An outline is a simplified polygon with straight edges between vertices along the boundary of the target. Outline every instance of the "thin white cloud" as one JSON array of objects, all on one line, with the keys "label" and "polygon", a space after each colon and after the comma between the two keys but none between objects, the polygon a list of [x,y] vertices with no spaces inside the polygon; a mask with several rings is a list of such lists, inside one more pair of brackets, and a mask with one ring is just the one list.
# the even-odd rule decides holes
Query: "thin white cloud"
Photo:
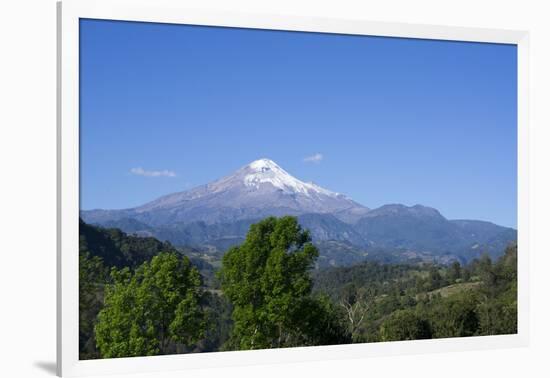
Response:
[{"label": "thin white cloud", "polygon": [[131,174],[140,176],[151,177],[175,177],[176,173],[172,171],[168,170],[146,170],[140,167],[136,167],[138,168],[132,168],[130,171]]},{"label": "thin white cloud", "polygon": [[304,158],[303,161],[307,163],[319,163],[323,160],[323,156],[321,153],[317,153],[315,154]]}]

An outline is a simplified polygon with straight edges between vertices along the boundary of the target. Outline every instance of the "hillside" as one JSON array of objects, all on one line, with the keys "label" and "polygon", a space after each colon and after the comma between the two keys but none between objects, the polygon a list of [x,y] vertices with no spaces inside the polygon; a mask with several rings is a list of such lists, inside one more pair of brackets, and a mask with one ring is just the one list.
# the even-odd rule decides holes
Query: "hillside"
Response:
[{"label": "hillside", "polygon": [[[308,246],[308,255],[316,264],[304,264],[296,260],[297,256],[306,256],[302,251],[296,256],[296,245],[291,245],[281,254],[278,241],[270,237],[258,237],[255,233],[265,230],[267,224],[288,221],[288,217],[279,219],[269,218],[260,223],[265,226],[250,231],[245,242],[233,250],[232,254],[245,252],[257,262],[253,264],[246,264],[247,259],[208,254],[189,248],[177,250],[170,244],[161,242],[153,238],[128,235],[118,229],[107,229],[80,222],[80,337],[80,359],[101,358],[94,330],[107,303],[111,306],[125,306],[124,302],[112,299],[116,292],[122,297],[155,301],[155,291],[137,291],[133,285],[150,285],[163,284],[171,275],[163,275],[161,280],[146,280],[143,272],[171,255],[199,273],[201,277],[197,282],[201,296],[198,308],[205,313],[211,328],[195,343],[190,345],[168,342],[162,354],[216,351],[235,348],[235,314],[225,285],[216,278],[216,272],[234,264],[231,272],[239,277],[243,268],[259,274],[266,271],[260,262],[272,262],[276,260],[266,258],[265,253],[276,253],[297,265],[282,264],[293,272],[299,266],[303,276],[299,281],[290,280],[289,284],[302,282],[311,294],[304,303],[317,306],[308,316],[325,315],[316,321],[328,322],[339,329],[337,334],[327,333],[325,327],[305,330],[319,332],[323,338],[296,341],[297,345],[320,345],[328,343],[368,342],[515,333],[517,329],[517,247],[513,245],[508,247],[502,257],[494,262],[487,254],[465,265],[455,262],[447,266],[428,263],[383,263],[376,261],[354,262],[352,266],[333,267],[326,263],[327,255],[317,258],[314,247]],[[350,256],[355,253],[353,247],[343,242],[330,242],[340,255]],[[242,284],[254,291],[260,287],[255,284],[249,287],[247,278]],[[306,233],[295,239],[308,243]],[[130,306],[139,313],[146,308]],[[103,322],[104,328],[113,326],[111,322]],[[170,286],[167,296],[177,288]],[[169,264],[166,268],[177,266]]]}]

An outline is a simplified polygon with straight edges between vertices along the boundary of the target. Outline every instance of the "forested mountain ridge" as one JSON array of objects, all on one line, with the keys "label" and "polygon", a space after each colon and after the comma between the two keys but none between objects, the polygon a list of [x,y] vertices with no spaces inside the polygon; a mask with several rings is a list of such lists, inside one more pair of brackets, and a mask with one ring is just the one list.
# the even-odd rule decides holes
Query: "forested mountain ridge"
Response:
[{"label": "forested mountain ridge", "polygon": [[106,266],[119,268],[126,267],[136,267],[161,252],[176,252],[176,249],[168,242],[162,242],[152,237],[142,237],[129,235],[117,228],[105,228],[89,225],[80,219],[79,224],[79,247],[81,253],[88,253],[92,256],[100,257]]}]

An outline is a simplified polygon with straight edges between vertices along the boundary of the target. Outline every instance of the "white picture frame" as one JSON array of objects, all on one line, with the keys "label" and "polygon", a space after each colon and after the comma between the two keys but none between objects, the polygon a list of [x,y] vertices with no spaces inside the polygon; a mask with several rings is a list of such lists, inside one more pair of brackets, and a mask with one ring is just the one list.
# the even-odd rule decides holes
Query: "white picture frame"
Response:
[{"label": "white picture frame", "polygon": [[[332,19],[191,9],[183,8],[177,0],[137,0],[131,1],[119,0],[103,1],[82,0],[58,2],[58,76],[57,193],[58,199],[57,234],[57,373],[61,376],[72,376],[182,370],[187,369],[315,360],[358,358],[374,356],[473,350],[526,346],[529,339],[529,242],[528,79],[529,35],[524,31],[464,28],[459,27],[372,22],[359,19]],[[103,19],[282,30],[445,40],[515,44],[518,52],[518,246],[518,334],[508,335],[380,343],[230,352],[91,360],[78,360],[78,278],[79,160],[79,18]]]}]

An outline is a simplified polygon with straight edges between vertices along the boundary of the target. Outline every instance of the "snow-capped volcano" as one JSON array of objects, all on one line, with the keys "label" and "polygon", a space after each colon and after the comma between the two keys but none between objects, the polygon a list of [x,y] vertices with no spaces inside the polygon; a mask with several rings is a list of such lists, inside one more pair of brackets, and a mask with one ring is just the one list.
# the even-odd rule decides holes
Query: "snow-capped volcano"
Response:
[{"label": "snow-capped volcano", "polygon": [[297,179],[271,160],[263,158],[252,162],[242,167],[232,174],[210,183],[190,190],[166,195],[144,205],[131,209],[105,212],[101,210],[86,212],[86,218],[93,220],[103,220],[104,217],[121,219],[130,217],[154,226],[175,223],[205,222],[207,224],[223,223],[246,219],[257,219],[267,216],[298,215],[312,213],[324,214],[329,213],[344,217],[349,213],[353,215],[366,213],[368,209],[345,196],[331,191],[312,183],[307,183]]},{"label": "snow-capped volcano", "polygon": [[244,166],[227,176],[193,189],[163,196],[139,207],[121,210],[101,210],[81,211],[81,216],[85,222],[119,228],[127,232],[153,236],[183,246],[206,247],[221,251],[242,242],[251,224],[268,216],[292,215],[297,217],[301,225],[309,231],[314,242],[322,244],[321,255],[325,263],[346,264],[361,261],[365,258],[364,249],[397,253],[407,252],[408,256],[437,256],[447,262],[459,257],[466,262],[477,256],[472,248],[496,254],[504,250],[508,242],[516,240],[516,231],[485,222],[465,220],[457,221],[448,220],[435,209],[419,205],[409,206],[398,204],[385,205],[371,210],[355,202],[346,196],[300,180],[269,159],[259,159]]}]

